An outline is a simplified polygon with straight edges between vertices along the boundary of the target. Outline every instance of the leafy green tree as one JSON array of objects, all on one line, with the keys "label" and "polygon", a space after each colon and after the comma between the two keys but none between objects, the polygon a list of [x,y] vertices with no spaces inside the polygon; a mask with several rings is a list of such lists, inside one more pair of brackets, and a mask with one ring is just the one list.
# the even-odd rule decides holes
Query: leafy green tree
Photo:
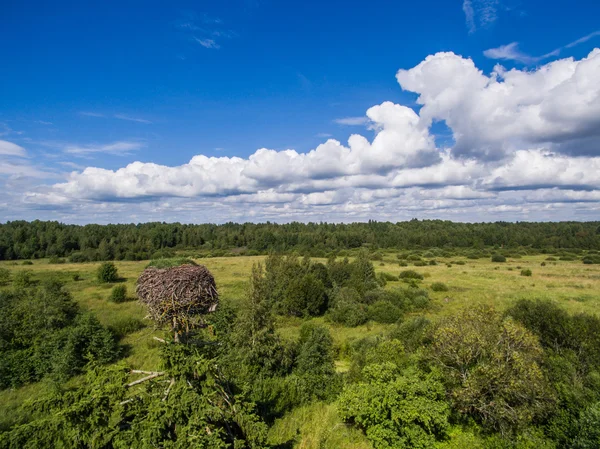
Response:
[{"label": "leafy green tree", "polygon": [[480,306],[465,310],[455,316],[444,319],[434,332],[431,353],[433,358],[445,372],[450,395],[457,410],[462,413],[473,417],[483,424],[504,433],[528,424],[535,418],[544,414],[554,399],[541,368],[543,351],[534,335],[512,319],[503,319],[501,315],[488,307]]},{"label": "leafy green tree", "polygon": [[417,448],[424,449],[433,447],[437,441],[444,438],[449,427],[448,422],[450,408],[445,399],[444,387],[435,373],[426,374],[413,368],[401,372],[393,362],[367,365],[364,369],[364,381],[346,386],[338,401],[338,407],[341,418],[357,425],[363,430],[375,449],[400,448]]},{"label": "leafy green tree", "polygon": [[[162,350],[163,371],[154,373],[148,380],[136,385],[132,381],[129,368],[122,365],[115,365],[108,368],[94,368],[89,371],[82,386],[73,390],[56,392],[24,405],[24,413],[32,417],[30,422],[19,424],[6,432],[0,433],[0,449],[49,447],[68,448],[139,448],[162,447],[176,449],[194,447],[217,448],[261,448],[265,446],[267,427],[255,413],[253,405],[242,396],[233,393],[212,359],[206,357],[196,348],[179,344],[168,344]],[[162,378],[171,380],[167,383],[159,382]]]},{"label": "leafy green tree", "polygon": [[114,263],[110,262],[105,262],[99,266],[97,273],[97,278],[100,283],[111,283],[116,282],[119,278],[117,269]]},{"label": "leafy green tree", "polygon": [[598,402],[583,411],[578,422],[578,433],[572,445],[572,449],[595,449],[600,447],[600,402]]}]

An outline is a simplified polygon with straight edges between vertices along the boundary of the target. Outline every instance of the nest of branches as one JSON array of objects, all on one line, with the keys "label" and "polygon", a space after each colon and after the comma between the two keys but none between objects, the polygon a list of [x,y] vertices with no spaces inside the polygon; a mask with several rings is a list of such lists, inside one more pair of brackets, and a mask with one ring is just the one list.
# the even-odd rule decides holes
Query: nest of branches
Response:
[{"label": "nest of branches", "polygon": [[139,299],[148,308],[151,318],[160,323],[170,323],[173,327],[177,327],[177,323],[188,325],[194,317],[214,311],[218,303],[218,295],[214,278],[206,267],[199,265],[183,265],[175,267],[162,269],[150,267],[145,269],[138,279],[137,283],[136,292]]}]

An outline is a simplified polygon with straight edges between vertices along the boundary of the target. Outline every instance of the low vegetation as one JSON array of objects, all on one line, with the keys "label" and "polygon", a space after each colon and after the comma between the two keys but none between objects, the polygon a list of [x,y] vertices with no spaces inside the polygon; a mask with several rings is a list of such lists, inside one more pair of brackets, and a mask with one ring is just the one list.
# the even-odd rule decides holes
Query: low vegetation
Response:
[{"label": "low vegetation", "polygon": [[[434,247],[390,252],[361,248],[342,256],[316,259],[293,254],[202,259],[163,253],[154,262],[113,262],[115,277],[110,282],[98,282],[99,264],[52,264],[34,260],[33,265],[2,263],[5,278],[0,297],[0,448],[45,447],[151,447],[424,448],[447,449],[463,447],[501,449],[597,447],[600,418],[600,349],[598,308],[600,285],[600,267],[581,262],[594,252],[578,253],[574,260],[547,260],[548,254],[527,255],[528,248],[487,248],[462,250]],[[136,281],[146,266],[164,270],[181,264],[204,265],[213,273],[220,300],[214,313],[200,308],[184,330],[186,338],[175,338],[170,323],[150,319],[147,305],[133,299]],[[398,268],[398,261],[427,262],[417,270]],[[490,262],[493,253],[507,257],[502,268]],[[535,278],[518,274],[537,266]]]}]

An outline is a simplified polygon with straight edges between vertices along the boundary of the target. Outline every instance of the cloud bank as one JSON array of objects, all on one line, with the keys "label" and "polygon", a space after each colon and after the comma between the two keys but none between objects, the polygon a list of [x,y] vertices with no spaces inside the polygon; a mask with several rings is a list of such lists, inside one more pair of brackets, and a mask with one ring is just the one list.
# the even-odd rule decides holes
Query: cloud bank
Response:
[{"label": "cloud bank", "polygon": [[[353,133],[345,143],[331,138],[307,153],[261,148],[246,158],[194,156],[188,163],[172,166],[136,161],[114,171],[94,166],[70,173],[64,182],[28,191],[23,200],[28,207],[52,206],[67,213],[85,213],[102,222],[102,214],[125,214],[129,221],[149,219],[199,221],[320,219],[342,221],[371,218],[396,220],[419,216],[469,220],[597,218],[600,206],[600,85],[597,81],[600,70],[600,49],[579,60],[567,58],[548,63],[533,71],[495,67],[491,74],[484,74],[471,60],[449,52],[432,55],[413,68],[398,70],[396,77],[401,89],[417,94],[418,110],[388,101],[369,108],[364,119],[372,138]],[[452,132],[453,144],[447,147],[437,147],[431,125],[443,121]],[[106,152],[115,153],[134,150],[135,143],[125,142],[102,147],[73,148],[72,153]],[[19,153],[19,149],[0,141],[0,153]]]}]

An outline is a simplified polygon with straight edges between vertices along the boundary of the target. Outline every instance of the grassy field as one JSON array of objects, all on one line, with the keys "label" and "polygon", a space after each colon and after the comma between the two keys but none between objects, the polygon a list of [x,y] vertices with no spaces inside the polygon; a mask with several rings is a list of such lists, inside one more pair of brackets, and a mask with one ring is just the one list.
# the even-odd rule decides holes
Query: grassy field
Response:
[{"label": "grassy field", "polygon": [[[428,289],[432,300],[432,307],[426,312],[429,317],[443,316],[476,304],[490,304],[499,309],[504,309],[516,300],[523,298],[541,298],[555,300],[572,313],[584,312],[596,314],[600,313],[600,265],[585,265],[580,261],[545,261],[547,256],[525,256],[502,263],[492,263],[489,259],[437,258],[437,265],[420,267],[399,267],[395,253],[388,253],[379,261],[373,261],[376,271],[397,275],[403,270],[411,269],[425,275],[420,287]],[[24,265],[20,262],[0,262],[0,266],[8,268],[13,276],[20,271],[29,270],[34,281],[56,276],[66,283],[66,287],[83,309],[93,311],[101,322],[108,326],[115,326],[122,320],[132,318],[144,321],[147,326],[123,338],[122,343],[126,348],[125,363],[138,369],[153,370],[158,366],[158,346],[151,336],[162,335],[163,331],[154,327],[145,317],[145,309],[133,299],[136,280],[149,261],[115,263],[132,300],[117,304],[108,301],[112,284],[98,284],[95,273],[100,263],[74,264],[51,264],[46,260],[35,260],[32,265]],[[273,429],[273,442],[295,432],[302,434],[298,447],[339,447],[341,437],[347,447],[368,447],[362,437],[346,428],[334,430],[340,424],[333,405],[317,404],[295,411],[278,422]],[[248,278],[253,264],[264,259],[264,256],[196,259],[213,273],[222,300],[237,304],[243,301]],[[24,400],[38,395],[51,386],[42,383],[0,392],[0,424],[14,421],[16,408]],[[313,319],[328,326],[338,348],[352,340],[385,331],[386,325],[372,323],[353,328],[330,325],[322,318]],[[295,318],[278,318],[278,330],[284,338],[296,338],[303,320]],[[445,292],[434,292],[429,288],[433,282],[442,282],[450,288]],[[340,372],[347,368],[348,362],[340,359],[337,363]],[[403,282],[389,282],[386,288],[403,286]],[[532,277],[521,275],[521,269],[531,269]],[[77,273],[79,280],[73,280]]]}]

